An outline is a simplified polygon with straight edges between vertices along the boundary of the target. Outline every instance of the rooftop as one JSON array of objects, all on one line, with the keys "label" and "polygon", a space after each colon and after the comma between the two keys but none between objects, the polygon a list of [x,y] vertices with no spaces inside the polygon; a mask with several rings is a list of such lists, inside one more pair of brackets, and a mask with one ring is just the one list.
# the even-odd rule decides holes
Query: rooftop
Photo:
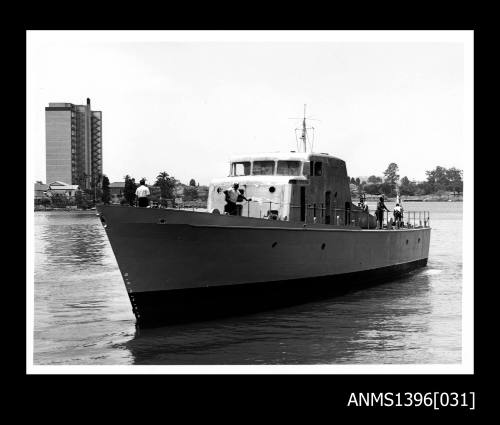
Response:
[{"label": "rooftop", "polygon": [[49,186],[67,186],[70,184],[60,181],[56,181],[49,183]]},{"label": "rooftop", "polygon": [[230,157],[231,162],[243,161],[260,160],[302,160],[307,161],[312,156],[318,157],[334,158],[340,160],[340,159],[326,153],[304,152],[300,152],[291,151],[287,152],[278,152],[258,153],[235,155]]},{"label": "rooftop", "polygon": [[41,190],[45,191],[49,189],[49,185],[41,183],[34,183],[34,190],[38,191]]},{"label": "rooftop", "polygon": [[58,181],[54,181],[56,182],[53,182],[48,185],[50,190],[78,190],[80,186],[76,185],[71,185],[64,182]]},{"label": "rooftop", "polygon": [[49,107],[71,107],[72,105],[71,103],[55,102],[51,102],[50,104],[49,102]]}]

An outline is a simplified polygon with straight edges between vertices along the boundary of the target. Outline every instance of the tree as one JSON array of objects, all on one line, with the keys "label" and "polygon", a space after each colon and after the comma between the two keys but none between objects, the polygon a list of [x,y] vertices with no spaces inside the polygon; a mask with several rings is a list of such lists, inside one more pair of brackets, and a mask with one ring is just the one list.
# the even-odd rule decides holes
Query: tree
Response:
[{"label": "tree", "polygon": [[194,179],[191,179],[189,183],[189,186],[196,186],[196,183]]},{"label": "tree", "polygon": [[45,209],[48,205],[52,204],[51,203],[51,200],[49,198],[45,197],[40,200],[40,204],[44,206]]},{"label": "tree", "polygon": [[161,191],[162,203],[165,204],[167,199],[175,199],[175,183],[176,181],[174,177],[170,176],[167,172],[164,171],[159,173],[154,184],[154,186],[160,187]]},{"label": "tree", "polygon": [[109,178],[105,175],[103,175],[102,182],[102,195],[101,199],[104,204],[109,204],[110,202],[110,189],[109,184],[110,186]]},{"label": "tree", "polygon": [[410,183],[410,181],[407,176],[403,176],[405,177],[401,178],[400,185],[401,187],[406,186],[408,186]]},{"label": "tree", "polygon": [[380,192],[387,196],[394,196],[396,195],[395,191],[395,187],[393,185],[386,181],[380,185]]},{"label": "tree", "polygon": [[353,176],[352,178],[351,176],[350,181],[351,184],[356,184],[356,181]]},{"label": "tree", "polygon": [[103,175],[101,174],[95,174],[91,176],[91,187],[90,187],[92,191],[92,201],[94,205],[97,203],[97,200],[102,198],[102,188],[101,190]]},{"label": "tree", "polygon": [[382,183],[382,178],[374,175],[372,175],[368,177],[368,183]]},{"label": "tree", "polygon": [[431,192],[435,192],[439,190],[444,190],[446,187],[448,182],[446,176],[446,168],[438,166],[433,170],[425,172],[427,176],[427,182],[430,186]]},{"label": "tree", "polygon": [[156,203],[160,203],[161,199],[161,192],[160,187],[154,186],[154,185],[149,187],[150,193],[149,197],[148,197],[151,202]]},{"label": "tree", "polygon": [[383,191],[386,195],[391,196],[395,195],[396,191],[396,186],[399,179],[398,168],[397,163],[390,163],[384,173],[384,184]]},{"label": "tree", "polygon": [[51,197],[51,202],[52,206],[59,208],[63,208],[67,206],[68,204],[68,199],[65,194],[58,193],[54,193]]},{"label": "tree", "polygon": [[75,201],[77,208],[82,209],[86,209],[90,206],[89,205],[88,193],[86,193],[78,189],[75,193]]},{"label": "tree", "polygon": [[198,192],[197,188],[191,185],[186,187],[185,186],[183,193],[183,197],[184,201],[194,201],[198,199]]},{"label": "tree", "polygon": [[135,178],[131,178],[128,174],[124,177],[125,181],[124,192],[124,197],[126,201],[129,205],[133,205],[135,200],[135,192],[138,186],[135,182]]},{"label": "tree", "polygon": [[362,190],[368,194],[373,195],[379,194],[381,191],[381,185],[377,183],[368,183],[363,186]]},{"label": "tree", "polygon": [[384,181],[395,187],[396,184],[399,179],[398,169],[399,171],[399,169],[396,163],[390,163],[386,170],[385,169],[384,176],[385,176]]},{"label": "tree", "polygon": [[358,176],[355,180],[356,185],[359,187],[361,184],[360,178]]},{"label": "tree", "polygon": [[417,186],[416,182],[412,181],[409,180],[407,176],[406,176],[401,179],[400,184],[400,194],[410,196],[415,195],[415,194],[417,190]]},{"label": "tree", "polygon": [[460,193],[463,191],[462,170],[453,167],[449,169],[438,165],[434,170],[426,171],[427,181],[422,183],[422,187],[424,187],[423,183],[425,183],[425,187],[428,193],[435,193],[439,191],[451,191],[454,193]]},{"label": "tree", "polygon": [[455,195],[455,193],[460,194],[463,190],[463,182],[462,178],[463,174],[463,171],[454,167],[446,170],[446,176],[448,183],[446,189],[452,191]]},{"label": "tree", "polygon": [[427,181],[425,181],[417,184],[417,190],[415,194],[418,195],[426,195],[430,194],[434,192],[434,188],[432,184]]}]

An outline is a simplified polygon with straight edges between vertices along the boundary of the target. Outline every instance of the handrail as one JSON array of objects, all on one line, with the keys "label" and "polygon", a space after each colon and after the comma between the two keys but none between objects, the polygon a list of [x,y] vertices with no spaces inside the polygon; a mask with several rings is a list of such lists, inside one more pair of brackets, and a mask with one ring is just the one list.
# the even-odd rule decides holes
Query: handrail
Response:
[{"label": "handrail", "polygon": [[[376,214],[370,214],[369,212],[353,209],[332,207],[328,209],[322,204],[313,204],[305,204],[304,224],[329,224],[350,227],[360,227],[362,217],[366,217],[366,221],[367,229],[375,229],[379,227],[379,223],[372,227],[370,224],[370,219],[376,218]],[[394,212],[384,210],[382,220],[382,228],[390,229],[395,228],[423,228],[430,227],[430,211],[404,211],[400,223],[389,215]],[[290,212],[302,209],[302,206],[289,203],[283,203],[268,200],[261,202],[264,204],[269,204],[269,212],[275,204],[279,207],[289,204]],[[256,202],[250,200],[247,204],[247,214],[250,218],[250,202]],[[262,218],[262,210],[260,210],[260,218]]]},{"label": "handrail", "polygon": [[[307,204],[305,210],[305,223],[318,223],[318,215],[323,224],[328,224],[350,226],[360,226],[361,217],[366,217],[368,230],[370,227],[370,218],[375,216],[369,212],[350,209],[334,207],[330,209],[331,214],[327,215],[325,207],[318,206],[314,207],[313,204]],[[393,212],[384,210],[382,223],[385,228],[390,229],[394,227],[399,228],[423,228],[430,227],[430,211],[404,211],[401,221],[398,226],[398,222],[390,216]],[[301,205],[294,205],[290,204],[290,209],[300,209]],[[326,223],[326,217],[332,218],[331,223]],[[312,214],[315,210],[320,213],[315,216]]]},{"label": "handrail", "polygon": [[[426,228],[430,227],[430,211],[408,211],[404,212],[400,224],[395,220],[389,218],[390,211],[385,211],[384,209],[383,214],[384,214],[383,221],[388,229],[394,226],[398,228],[402,227],[411,228]],[[406,215],[406,221],[404,220]]]}]

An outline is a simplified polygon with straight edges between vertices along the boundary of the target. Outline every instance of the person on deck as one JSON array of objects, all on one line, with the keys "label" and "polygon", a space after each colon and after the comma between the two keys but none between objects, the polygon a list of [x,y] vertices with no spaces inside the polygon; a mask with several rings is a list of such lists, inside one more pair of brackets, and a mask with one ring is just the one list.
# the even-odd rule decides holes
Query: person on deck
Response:
[{"label": "person on deck", "polygon": [[377,208],[376,212],[377,218],[377,226],[378,230],[383,228],[384,210],[385,210],[389,212],[389,210],[385,205],[383,196],[380,196],[379,200],[377,204]]},{"label": "person on deck", "polygon": [[360,198],[360,202],[358,203],[358,207],[360,207],[363,212],[368,213],[369,211],[368,205],[365,202],[365,197],[361,196]]},{"label": "person on deck", "polygon": [[403,215],[403,209],[398,202],[395,207],[393,212],[397,228],[400,228],[402,223]]},{"label": "person on deck", "polygon": [[148,207],[149,205],[149,200],[148,196],[150,195],[150,192],[147,186],[145,186],[145,179],[141,179],[140,182],[140,186],[136,189],[136,193],[135,193],[138,200],[138,206],[141,207]]},{"label": "person on deck", "polygon": [[224,207],[224,211],[229,215],[238,215],[237,202],[242,202],[243,200],[250,201],[252,200],[247,198],[243,194],[243,190],[239,190],[239,184],[235,182],[231,188],[224,191],[226,204]]}]

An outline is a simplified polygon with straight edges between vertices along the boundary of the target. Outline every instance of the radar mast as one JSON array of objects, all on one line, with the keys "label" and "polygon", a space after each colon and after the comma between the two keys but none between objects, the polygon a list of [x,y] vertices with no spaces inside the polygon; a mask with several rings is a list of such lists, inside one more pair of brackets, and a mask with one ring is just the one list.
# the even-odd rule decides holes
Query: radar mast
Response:
[{"label": "radar mast", "polygon": [[[313,148],[314,136],[314,127],[307,127],[306,122],[306,104],[304,104],[304,114],[302,118],[302,128],[295,128],[296,138],[297,138],[297,131],[301,129],[301,136],[298,138],[301,140],[300,147],[297,139],[297,147],[299,152],[312,152]],[[308,130],[313,130],[313,136],[312,141],[309,137]],[[308,149],[309,146],[309,151]]]}]

